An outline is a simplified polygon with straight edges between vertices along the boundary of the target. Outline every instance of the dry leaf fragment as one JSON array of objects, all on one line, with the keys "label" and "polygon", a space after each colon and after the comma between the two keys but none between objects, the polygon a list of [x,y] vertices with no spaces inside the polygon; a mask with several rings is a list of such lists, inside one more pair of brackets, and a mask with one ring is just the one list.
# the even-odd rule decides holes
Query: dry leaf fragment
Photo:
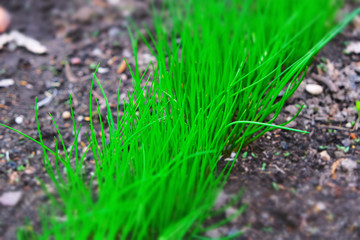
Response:
[{"label": "dry leaf fragment", "polygon": [[4,46],[4,45],[11,42],[15,42],[17,46],[23,47],[27,49],[29,51],[36,54],[43,54],[47,52],[47,48],[38,41],[21,33],[17,31],[12,31],[8,34],[4,34],[0,35],[0,48],[1,50]]},{"label": "dry leaf fragment", "polygon": [[120,74],[126,69],[127,65],[125,59],[121,62],[121,63],[117,70],[117,73]]},{"label": "dry leaf fragment", "polygon": [[360,54],[360,42],[350,42],[347,46],[345,50],[345,52],[350,54],[351,53]]},{"label": "dry leaf fragment", "polygon": [[65,72],[66,78],[67,78],[69,82],[77,82],[78,80],[73,74],[71,70],[70,66],[67,62],[65,65]]},{"label": "dry leaf fragment", "polygon": [[356,139],[356,135],[354,133],[350,133],[350,138],[352,139]]},{"label": "dry leaf fragment", "polygon": [[337,169],[341,162],[342,160],[343,162],[344,158],[341,158],[339,159],[333,163],[331,167],[331,171],[332,179],[336,179],[337,177],[336,173],[335,173]]}]

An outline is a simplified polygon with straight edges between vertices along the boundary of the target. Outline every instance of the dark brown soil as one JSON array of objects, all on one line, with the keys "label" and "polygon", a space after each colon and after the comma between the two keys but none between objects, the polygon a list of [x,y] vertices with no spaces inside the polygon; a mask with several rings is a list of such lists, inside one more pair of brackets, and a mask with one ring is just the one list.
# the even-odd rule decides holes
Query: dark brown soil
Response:
[{"label": "dark brown soil", "polygon": [[[350,26],[325,47],[316,58],[303,83],[284,109],[279,123],[294,115],[299,106],[303,104],[307,106],[290,126],[309,131],[306,135],[280,130],[271,132],[244,149],[236,163],[222,196],[225,201],[244,187],[246,191],[237,206],[248,204],[247,211],[228,225],[207,233],[211,237],[230,234],[237,230],[244,230],[244,235],[239,239],[360,239],[360,138],[358,114],[354,108],[356,100],[360,100],[360,55],[343,53],[348,41],[360,41],[360,29]],[[128,18],[132,17],[139,26],[151,19],[148,1],[122,0],[115,8],[100,0],[87,1],[83,0],[64,1],[46,0],[18,0],[0,1],[1,5],[13,14],[11,30],[17,30],[43,43],[49,49],[46,55],[36,55],[22,48],[9,45],[0,51],[0,80],[10,78],[16,81],[14,85],[0,89],[0,121],[38,139],[34,108],[35,98],[44,105],[38,110],[43,139],[50,148],[54,146],[53,140],[57,134],[48,113],[54,117],[67,144],[72,144],[73,137],[71,121],[63,118],[63,113],[70,110],[69,95],[73,97],[74,109],[77,120],[84,125],[84,134],[87,129],[89,95],[93,66],[100,62],[103,74],[98,74],[110,103],[115,104],[118,82],[121,78],[122,97],[126,98],[126,90],[132,91],[130,73],[127,69],[121,73],[117,72],[124,56],[132,62],[133,56],[127,32]],[[21,192],[21,197],[15,206],[0,205],[0,240],[14,239],[17,227],[24,226],[27,218],[35,227],[38,220],[37,209],[47,200],[38,178],[51,185],[42,164],[42,151],[38,145],[5,128],[0,128],[0,197],[7,192]],[[140,68],[144,69],[153,58],[142,45],[139,51]],[[312,95],[305,91],[305,86],[311,83],[321,84],[324,90],[320,95]],[[329,86],[314,79],[311,73],[324,77],[338,88],[338,92],[331,92]],[[95,93],[102,104],[101,92],[96,88]],[[68,68],[63,62],[70,61]],[[349,8],[356,8],[353,2]]]}]

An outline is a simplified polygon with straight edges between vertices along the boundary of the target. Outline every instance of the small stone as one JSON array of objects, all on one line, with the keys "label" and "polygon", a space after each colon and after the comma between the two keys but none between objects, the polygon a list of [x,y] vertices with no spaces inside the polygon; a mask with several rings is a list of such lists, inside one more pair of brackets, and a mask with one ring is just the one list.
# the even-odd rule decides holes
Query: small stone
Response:
[{"label": "small stone", "polygon": [[72,65],[77,65],[81,64],[82,60],[81,59],[77,57],[74,57],[70,59],[71,66]]},{"label": "small stone", "polygon": [[109,29],[108,32],[108,36],[111,38],[115,38],[119,36],[120,32],[120,31],[117,27],[113,27]]},{"label": "small stone", "polygon": [[24,119],[23,116],[17,116],[15,119],[15,123],[20,125],[21,124],[22,124]]},{"label": "small stone", "polygon": [[93,8],[92,8],[88,6],[85,6],[81,8],[74,14],[75,21],[76,20],[80,21],[78,22],[86,23],[90,22],[92,16],[94,12],[93,13]]},{"label": "small stone", "polygon": [[285,107],[284,111],[289,113],[293,115],[296,115],[299,110],[295,105],[287,105],[289,106]]},{"label": "small stone", "polygon": [[357,162],[351,159],[347,158],[346,158],[341,161],[341,165],[342,169],[343,169],[349,172],[353,172],[354,169],[357,168]]},{"label": "small stone", "polygon": [[84,117],[81,115],[80,114],[77,118],[77,122],[78,120],[80,122],[84,120]]},{"label": "small stone", "polygon": [[281,141],[280,144],[280,145],[283,150],[287,150],[288,148],[288,146],[286,142],[285,141]]},{"label": "small stone", "polygon": [[22,196],[22,192],[20,191],[16,191],[12,192],[6,192],[1,195],[0,200],[0,204],[4,205],[5,206],[15,206],[20,200]]},{"label": "small stone", "polygon": [[8,87],[12,85],[14,85],[14,83],[15,83],[13,79],[4,79],[0,80],[0,88],[3,87]]},{"label": "small stone", "polygon": [[97,73],[102,74],[108,73],[109,71],[109,69],[107,68],[99,67],[97,71]]},{"label": "small stone", "polygon": [[65,120],[67,120],[71,118],[71,113],[68,111],[64,111],[62,114],[62,118]]},{"label": "small stone", "polygon": [[97,48],[93,49],[93,51],[91,53],[92,55],[98,57],[102,57],[104,55],[102,51],[100,50],[102,49]]},{"label": "small stone", "polygon": [[0,33],[5,32],[9,26],[11,22],[11,16],[4,8],[0,6]]},{"label": "small stone", "polygon": [[319,153],[320,157],[323,161],[330,161],[331,159],[330,155],[328,154],[326,150],[323,151]]},{"label": "small stone", "polygon": [[345,127],[348,128],[352,128],[352,123],[349,122],[345,124]]},{"label": "small stone", "polygon": [[315,84],[307,84],[305,90],[306,88],[306,91],[312,95],[320,95],[323,91],[323,87],[319,85]]},{"label": "small stone", "polygon": [[[238,209],[237,209],[233,207],[228,207],[227,209],[226,207],[225,214],[227,218],[230,218],[231,217],[238,212]],[[234,223],[238,220],[237,219],[236,217],[232,219],[231,222]]]},{"label": "small stone", "polygon": [[125,73],[121,73],[123,74],[120,74],[120,79],[124,81],[128,79],[127,75]]},{"label": "small stone", "polygon": [[344,147],[349,147],[351,143],[350,139],[348,138],[344,138],[346,139],[341,140],[341,144],[342,143]]},{"label": "small stone", "polygon": [[319,212],[326,210],[326,205],[322,202],[317,202],[314,207],[314,211],[318,213]]}]

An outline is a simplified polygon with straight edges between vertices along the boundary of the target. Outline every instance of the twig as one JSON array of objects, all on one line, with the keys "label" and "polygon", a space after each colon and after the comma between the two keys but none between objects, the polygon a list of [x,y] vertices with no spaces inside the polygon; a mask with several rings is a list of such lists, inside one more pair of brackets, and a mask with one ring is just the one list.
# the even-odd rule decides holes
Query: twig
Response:
[{"label": "twig", "polygon": [[311,78],[317,81],[326,85],[330,90],[330,91],[335,93],[339,91],[338,87],[330,80],[322,76],[318,75],[314,73],[312,73],[311,76]]}]

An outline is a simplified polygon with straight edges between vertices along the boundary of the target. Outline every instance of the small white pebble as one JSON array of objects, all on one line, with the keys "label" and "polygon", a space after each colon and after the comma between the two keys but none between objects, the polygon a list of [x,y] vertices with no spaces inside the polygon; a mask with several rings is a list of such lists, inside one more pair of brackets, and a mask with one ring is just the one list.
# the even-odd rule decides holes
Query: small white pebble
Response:
[{"label": "small white pebble", "polygon": [[120,79],[124,81],[128,79],[127,75],[123,73],[120,75]]},{"label": "small white pebble", "polygon": [[20,191],[15,191],[13,192],[7,192],[3,193],[0,197],[0,204],[6,206],[13,206],[17,205],[17,204],[20,200],[22,196],[22,192]]},{"label": "small white pebble", "polygon": [[317,202],[314,207],[314,209],[316,212],[320,212],[325,210],[326,209],[326,205],[322,202]]},{"label": "small white pebble", "polygon": [[20,124],[18,125],[22,124],[24,119],[23,116],[17,116],[15,119],[16,124]]},{"label": "small white pebble", "polygon": [[305,88],[307,92],[311,94],[312,95],[320,95],[323,91],[323,87],[319,85],[315,84],[307,84]]},{"label": "small white pebble", "polygon": [[81,122],[82,120],[83,122],[84,117],[81,115],[80,114],[77,118],[77,121]]},{"label": "small white pebble", "polygon": [[352,123],[348,122],[349,123],[346,123],[345,127],[348,128],[352,128]]},{"label": "small white pebble", "polygon": [[62,114],[62,118],[65,120],[67,120],[71,118],[71,113],[68,111],[64,111]]},{"label": "small white pebble", "polygon": [[97,71],[99,74],[104,74],[109,72],[109,69],[107,68],[99,67]]}]

